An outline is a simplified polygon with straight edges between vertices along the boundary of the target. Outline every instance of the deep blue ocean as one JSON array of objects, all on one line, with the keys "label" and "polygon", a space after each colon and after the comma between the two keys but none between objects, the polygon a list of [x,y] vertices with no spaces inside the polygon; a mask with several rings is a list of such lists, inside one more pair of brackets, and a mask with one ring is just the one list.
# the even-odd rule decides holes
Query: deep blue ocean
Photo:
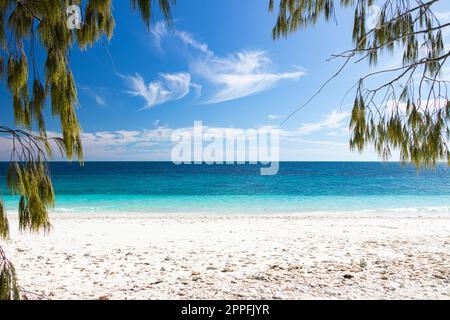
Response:
[{"label": "deep blue ocean", "polygon": [[[385,210],[394,212],[409,211],[438,212],[450,212],[450,171],[446,165],[440,165],[435,169],[423,169],[419,172],[412,166],[403,166],[399,163],[355,162],[281,162],[278,175],[261,177],[259,167],[255,165],[175,165],[170,162],[86,162],[82,167],[77,163],[53,162],[50,166],[56,194],[55,213],[148,213],[255,214],[329,212],[343,212],[354,211],[365,212]],[[0,185],[3,199],[8,210],[17,211],[18,198],[8,194],[6,187],[6,177],[7,163],[0,163]]]}]

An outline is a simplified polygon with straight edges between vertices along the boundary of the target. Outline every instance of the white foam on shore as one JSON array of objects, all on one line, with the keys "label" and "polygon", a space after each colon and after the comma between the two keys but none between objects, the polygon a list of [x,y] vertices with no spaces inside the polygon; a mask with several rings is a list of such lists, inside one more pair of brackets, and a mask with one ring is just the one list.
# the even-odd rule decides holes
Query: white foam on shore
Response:
[{"label": "white foam on shore", "polygon": [[[433,206],[431,207],[414,207],[356,210],[328,211],[300,211],[296,212],[288,211],[278,211],[267,212],[253,211],[250,207],[246,212],[226,211],[213,211],[207,212],[203,211],[191,212],[186,212],[182,211],[176,212],[156,212],[152,211],[148,212],[142,211],[121,211],[91,210],[91,207],[63,208],[58,208],[50,211],[50,216],[67,217],[74,217],[78,218],[85,217],[89,218],[100,217],[171,217],[258,217],[281,217],[286,216],[290,217],[327,216],[353,217],[362,216],[385,217],[416,217],[429,216],[446,217],[450,216],[450,206]],[[8,216],[12,218],[18,214],[17,209],[8,210]]]}]

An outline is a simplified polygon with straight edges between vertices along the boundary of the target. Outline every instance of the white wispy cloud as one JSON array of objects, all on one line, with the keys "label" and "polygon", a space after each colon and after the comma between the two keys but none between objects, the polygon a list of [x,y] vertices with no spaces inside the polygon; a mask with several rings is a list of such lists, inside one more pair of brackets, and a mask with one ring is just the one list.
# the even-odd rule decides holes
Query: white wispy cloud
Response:
[{"label": "white wispy cloud", "polygon": [[[418,112],[423,113],[426,111],[432,111],[436,112],[447,107],[447,99],[442,97],[438,97],[436,98],[430,98],[429,100],[425,99],[416,100],[415,103]],[[390,100],[385,103],[384,107],[386,108],[386,112],[389,116],[397,113],[397,112],[403,115],[407,114],[407,102],[402,102],[395,100]]]},{"label": "white wispy cloud", "polygon": [[226,57],[211,57],[208,59],[198,59],[193,66],[194,72],[199,75],[213,85],[216,89],[212,96],[207,99],[205,103],[218,103],[233,100],[251,95],[268,90],[283,80],[291,80],[298,79],[305,75],[304,71],[297,69],[291,72],[280,73],[270,72],[268,67],[272,64],[265,51],[255,50],[249,51],[242,51],[231,54]]},{"label": "white wispy cloud", "polygon": [[86,86],[81,86],[77,86],[82,90],[99,105],[102,106],[106,106],[107,104],[105,99],[98,93],[91,88]]},{"label": "white wispy cloud", "polygon": [[164,37],[172,36],[177,38],[187,46],[197,51],[197,55],[189,63],[193,74],[201,78],[214,88],[213,92],[206,99],[204,103],[209,104],[218,103],[237,99],[248,96],[271,89],[283,80],[295,80],[305,75],[304,71],[298,68],[287,72],[277,72],[273,71],[273,62],[269,57],[267,52],[262,50],[243,50],[235,52],[225,56],[218,56],[211,50],[207,44],[196,39],[191,33],[175,29],[168,31],[164,23],[157,23],[153,31],[154,38],[158,48],[161,48],[161,42]]},{"label": "white wispy cloud", "polygon": [[[173,132],[192,132],[192,127],[173,128],[167,127],[158,127],[153,129],[137,130],[121,130],[82,134],[82,138],[85,149],[87,159],[117,159],[170,160],[171,149],[173,145],[172,136]],[[299,128],[285,129],[269,125],[246,128],[232,127],[234,128],[206,126],[203,127],[204,136],[210,139],[222,138],[225,130],[229,136],[235,134],[237,138],[246,130],[258,130],[262,132],[277,129],[280,135],[280,151],[281,159],[288,160],[361,160],[361,155],[348,153],[348,143],[345,137],[330,136],[329,139],[323,138],[306,138],[303,132]],[[338,126],[342,123],[337,120],[339,116],[329,116],[324,126],[329,132],[345,130]]]},{"label": "white wispy cloud", "polygon": [[154,45],[159,51],[162,51],[162,46],[161,44],[162,38],[166,36],[167,34],[167,29],[166,25],[162,22],[158,22],[150,29],[150,33],[151,32]]},{"label": "white wispy cloud", "polygon": [[134,96],[140,96],[146,100],[146,105],[141,109],[147,109],[160,104],[170,101],[182,99],[184,97],[189,94],[191,85],[191,75],[187,73],[162,73],[160,76],[160,80],[153,81],[147,84],[141,75],[137,74],[134,76],[128,76],[129,85],[132,89],[127,92]]},{"label": "white wispy cloud", "polygon": [[350,133],[350,129],[347,127],[342,127],[332,131],[331,130],[328,134],[327,132],[327,136],[335,137],[344,136],[349,136]]},{"label": "white wispy cloud", "polygon": [[[136,130],[125,130],[103,131],[89,133],[85,132],[81,134],[83,144],[88,154],[93,151],[114,149],[119,150],[131,149],[134,150],[138,147],[145,146],[166,145],[168,149],[173,143],[172,138],[172,134],[176,132],[190,132],[193,134],[194,127],[187,127],[173,128],[161,126],[152,129]],[[210,139],[223,137],[223,133],[227,131],[227,137],[232,136],[238,138],[247,130],[269,133],[272,130],[276,130],[283,141],[292,141],[309,144],[328,145],[340,145],[344,142],[338,142],[330,140],[304,139],[304,133],[297,128],[289,129],[282,129],[276,126],[266,125],[247,128],[231,127],[217,127],[203,125],[203,136]],[[48,136],[54,136],[59,135],[51,131]],[[151,152],[151,149],[146,150]]]},{"label": "white wispy cloud", "polygon": [[269,115],[266,117],[270,120],[277,120],[283,118],[283,116],[279,115]]},{"label": "white wispy cloud", "polygon": [[344,111],[340,112],[335,110],[323,116],[321,120],[317,122],[303,123],[298,130],[299,134],[303,135],[307,135],[324,129],[339,129],[347,125],[346,119],[350,116],[349,112]]},{"label": "white wispy cloud", "polygon": [[190,33],[185,31],[181,31],[175,30],[175,35],[179,37],[184,43],[193,47],[208,55],[213,56],[214,54],[209,48],[209,46],[205,43],[203,43],[194,38],[194,36]]},{"label": "white wispy cloud", "polygon": [[168,30],[166,22],[161,22],[156,23],[150,32],[152,33],[155,46],[160,50],[162,50],[162,46],[161,41],[162,43],[163,38],[170,36],[179,38],[183,43],[196,49],[204,53],[209,55],[213,55],[213,52],[209,48],[207,44],[197,40],[192,34],[186,31],[175,29]]},{"label": "white wispy cloud", "polygon": [[97,104],[101,105],[102,106],[106,106],[106,102],[105,102],[104,98],[98,95],[95,95],[94,98]]},{"label": "white wispy cloud", "polygon": [[[268,125],[246,128],[232,127],[217,127],[203,126],[204,137],[209,139],[222,138],[225,129],[228,135],[233,133],[237,139],[246,130],[263,132],[275,129],[279,132],[280,140],[280,154],[282,160],[368,160],[368,155],[363,157],[357,153],[349,153],[347,138],[343,137],[344,129],[336,113],[323,118],[321,127],[325,134],[315,138],[305,137],[305,132],[297,128],[286,129]],[[174,132],[192,132],[193,127],[172,128],[163,126],[154,127],[160,123],[156,122],[149,129],[137,130],[119,130],[92,132],[83,132],[81,136],[86,160],[153,160],[170,161],[171,150],[175,144],[171,137]],[[7,137],[0,136],[0,160],[8,160],[12,147],[12,140]],[[48,132],[48,136],[61,136],[55,132]],[[377,159],[373,153],[369,153],[369,159]]]},{"label": "white wispy cloud", "polygon": [[373,28],[378,24],[380,15],[381,9],[379,6],[375,5],[372,5],[369,7],[368,14],[366,21],[366,26],[367,30],[369,30]]}]

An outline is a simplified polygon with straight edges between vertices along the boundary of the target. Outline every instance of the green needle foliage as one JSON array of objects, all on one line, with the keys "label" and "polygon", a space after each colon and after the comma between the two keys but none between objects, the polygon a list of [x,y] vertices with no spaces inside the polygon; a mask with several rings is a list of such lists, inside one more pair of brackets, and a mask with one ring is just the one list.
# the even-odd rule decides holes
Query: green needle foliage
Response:
[{"label": "green needle foliage", "polygon": [[16,273],[14,267],[10,261],[6,257],[1,247],[0,248],[0,300],[17,300],[21,299],[21,295],[20,288],[18,284]]},{"label": "green needle foliage", "polygon": [[[0,135],[7,135],[11,143],[11,156],[7,176],[9,192],[20,197],[18,210],[20,231],[48,232],[51,226],[47,210],[54,205],[54,193],[47,162],[52,156],[55,148],[68,159],[77,159],[82,162],[83,154],[80,125],[76,116],[77,94],[74,76],[70,68],[69,54],[75,45],[82,51],[105,38],[112,39],[115,22],[112,12],[112,0],[0,0],[0,80],[4,80],[7,88],[12,96],[12,106],[16,129],[0,125]],[[0,299],[20,299],[21,294],[14,268],[0,247]],[[48,103],[50,104],[52,115],[60,121],[61,137],[48,137],[43,114]],[[140,12],[145,23],[149,28],[155,0],[131,0],[131,6]],[[82,12],[82,24],[80,29],[71,30],[68,26],[68,15],[65,10],[71,5],[79,5]],[[9,226],[5,208],[0,197],[0,240],[7,240],[9,236]],[[171,6],[175,4],[175,0],[158,0],[157,4],[167,22],[171,22]],[[43,65],[37,65],[35,59],[36,50],[44,51],[46,59]]]},{"label": "green needle foliage", "polygon": [[[386,69],[378,69],[360,78],[350,90],[354,89],[355,95],[354,103],[350,124],[351,133],[350,148],[361,152],[370,144],[384,160],[390,158],[392,149],[400,151],[402,162],[411,162],[418,168],[422,166],[433,166],[439,161],[445,160],[450,163],[450,154],[447,144],[450,134],[449,124],[450,116],[450,105],[447,92],[448,81],[442,78],[442,70],[450,54],[449,48],[444,49],[442,30],[450,27],[450,23],[442,24],[432,10],[439,0],[414,0],[410,1],[398,0],[377,1],[373,0],[280,0],[278,18],[272,33],[274,40],[315,24],[321,17],[327,21],[336,19],[335,10],[337,6],[354,8],[354,19],[352,37],[354,47],[350,50],[334,55],[330,59],[343,59],[343,64],[339,70],[325,85],[333,79],[352,61],[356,63],[366,62],[373,68],[384,54],[392,55],[395,51],[403,52],[402,63],[398,66]],[[369,25],[370,9],[379,9],[376,15],[375,25]],[[269,11],[274,10],[275,0],[269,0]]]},{"label": "green needle foliage", "polygon": [[9,225],[5,209],[2,201],[0,199],[0,238],[5,239],[7,239],[9,236]]}]

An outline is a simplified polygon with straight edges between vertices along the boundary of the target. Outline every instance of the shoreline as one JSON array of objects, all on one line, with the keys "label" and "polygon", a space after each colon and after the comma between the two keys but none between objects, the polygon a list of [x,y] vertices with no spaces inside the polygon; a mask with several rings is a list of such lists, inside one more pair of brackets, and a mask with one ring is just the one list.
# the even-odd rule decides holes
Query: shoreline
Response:
[{"label": "shoreline", "polygon": [[[246,213],[230,212],[217,212],[205,213],[204,211],[198,212],[171,212],[167,213],[157,212],[138,212],[132,211],[128,212],[124,211],[74,212],[61,212],[49,211],[50,220],[57,219],[88,219],[105,218],[114,219],[125,218],[136,219],[140,218],[145,219],[178,218],[193,219],[199,218],[206,219],[222,219],[245,218],[268,218],[272,219],[281,218],[304,219],[315,218],[325,218],[329,217],[338,218],[450,218],[450,208],[434,207],[429,208],[425,207],[421,208],[382,209],[370,209],[349,211],[321,211],[275,212],[268,213],[262,212],[254,212],[250,211]],[[18,212],[13,210],[7,210],[8,220],[13,221],[18,219]]]},{"label": "shoreline", "polygon": [[401,216],[394,214],[343,215],[311,213],[307,215],[186,215],[72,214],[51,214],[53,229],[48,235],[17,234],[17,217],[10,213],[11,241],[3,247],[15,266],[22,286],[49,299],[321,299],[450,299],[450,215],[420,214]]}]

